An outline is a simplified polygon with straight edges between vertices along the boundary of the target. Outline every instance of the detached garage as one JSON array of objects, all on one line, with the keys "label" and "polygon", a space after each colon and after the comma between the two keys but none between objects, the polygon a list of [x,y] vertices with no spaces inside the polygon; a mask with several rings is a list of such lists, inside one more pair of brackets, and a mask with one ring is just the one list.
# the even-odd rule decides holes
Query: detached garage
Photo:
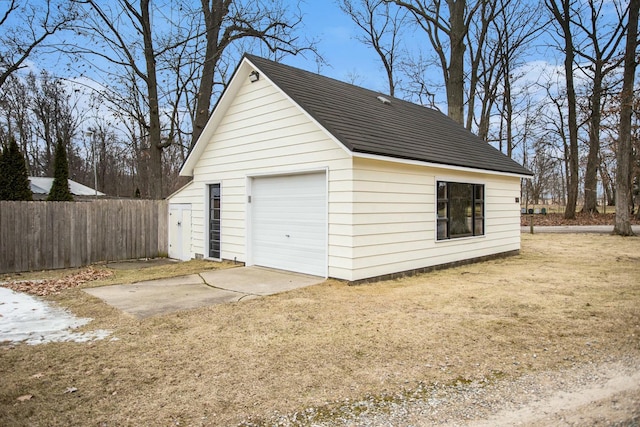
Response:
[{"label": "detached garage", "polygon": [[332,79],[250,55],[244,56],[216,107],[208,123],[180,172],[194,179],[168,199],[175,218],[189,218],[188,227],[174,225],[169,241],[181,258],[224,259],[355,282],[407,272],[422,271],[435,266],[519,252],[520,246],[520,180],[531,173],[439,112]]}]

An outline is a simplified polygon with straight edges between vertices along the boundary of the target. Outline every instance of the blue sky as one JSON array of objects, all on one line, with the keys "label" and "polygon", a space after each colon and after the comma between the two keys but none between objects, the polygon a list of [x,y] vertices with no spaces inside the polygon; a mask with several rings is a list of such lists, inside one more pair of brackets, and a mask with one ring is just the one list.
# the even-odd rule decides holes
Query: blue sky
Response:
[{"label": "blue sky", "polygon": [[[304,34],[309,38],[318,40],[318,50],[328,65],[324,66],[321,70],[322,74],[343,81],[349,81],[352,75],[357,75],[356,84],[375,90],[388,91],[386,78],[380,61],[374,51],[355,39],[358,34],[356,26],[346,14],[341,11],[336,1],[328,0],[306,0],[301,5],[303,16]],[[317,65],[313,59],[308,55],[307,59],[300,57],[288,57],[282,62],[311,71],[317,71]]]}]

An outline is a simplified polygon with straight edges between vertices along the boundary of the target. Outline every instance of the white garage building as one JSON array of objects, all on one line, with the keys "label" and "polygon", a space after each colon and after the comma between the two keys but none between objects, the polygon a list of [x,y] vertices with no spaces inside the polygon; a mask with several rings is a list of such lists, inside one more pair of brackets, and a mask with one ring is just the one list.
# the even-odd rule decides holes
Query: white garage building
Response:
[{"label": "white garage building", "polygon": [[258,57],[245,54],[203,132],[180,172],[184,176],[192,176],[194,180],[170,197],[170,256],[181,259],[202,258],[223,259],[357,282],[363,280],[427,270],[432,267],[514,253],[520,250],[520,180],[531,173],[438,111]]}]

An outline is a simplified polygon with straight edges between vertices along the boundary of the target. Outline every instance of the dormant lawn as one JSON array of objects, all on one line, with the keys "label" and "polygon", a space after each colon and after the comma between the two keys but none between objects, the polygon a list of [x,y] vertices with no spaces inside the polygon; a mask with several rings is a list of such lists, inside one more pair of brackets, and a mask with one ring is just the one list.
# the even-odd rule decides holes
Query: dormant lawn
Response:
[{"label": "dormant lawn", "polygon": [[[82,329],[110,329],[111,337],[90,343],[10,344],[0,345],[0,425],[236,425],[247,420],[257,424],[267,421],[276,412],[285,414],[314,407],[329,415],[336,406],[367,396],[387,397],[427,384],[449,384],[473,380],[496,381],[538,371],[562,369],[618,356],[640,356],[640,238],[572,234],[566,235],[523,235],[521,255],[403,279],[351,287],[333,279],[319,285],[278,295],[139,320],[115,310],[78,289],[67,289],[59,295],[46,297],[80,316],[95,319]],[[116,272],[116,276],[86,286],[133,281],[141,274],[155,277],[163,275],[162,267],[144,273]],[[179,272],[189,272],[189,263],[182,264]]]}]

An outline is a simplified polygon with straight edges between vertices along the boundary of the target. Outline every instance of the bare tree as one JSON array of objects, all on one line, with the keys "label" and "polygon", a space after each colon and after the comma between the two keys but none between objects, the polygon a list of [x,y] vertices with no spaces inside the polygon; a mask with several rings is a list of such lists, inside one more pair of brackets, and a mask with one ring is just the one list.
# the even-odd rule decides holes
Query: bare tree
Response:
[{"label": "bare tree", "polygon": [[558,166],[558,161],[553,156],[544,138],[540,138],[533,142],[533,152],[527,166],[534,174],[532,178],[526,181],[528,200],[529,203],[538,204],[544,199],[545,193],[551,192],[552,183],[555,177],[555,172]]},{"label": "bare tree", "polygon": [[[476,107],[475,102],[478,92],[478,86],[480,78],[480,74],[487,74],[486,71],[491,71],[500,65],[497,60],[494,62],[487,62],[488,57],[485,53],[490,30],[497,17],[502,14],[512,0],[487,0],[480,2],[481,5],[476,13],[476,19],[470,21],[470,27],[467,32],[466,35],[469,68],[467,73],[469,82],[468,87],[466,128],[471,130],[474,120]],[[486,97],[493,99],[495,94],[488,93]],[[498,76],[500,74],[491,72],[492,75]]]},{"label": "bare tree", "polygon": [[428,71],[432,66],[432,62],[420,53],[413,57],[407,56],[401,63],[401,67],[402,71],[407,78],[403,91],[411,98],[422,105],[439,110],[435,101],[436,94],[432,89],[436,84],[428,79]]},{"label": "bare tree", "polygon": [[476,12],[485,2],[480,0],[470,4],[465,0],[445,0],[446,7],[441,0],[393,0],[396,4],[407,9],[413,16],[417,24],[425,31],[436,54],[444,79],[447,101],[448,116],[459,123],[464,125],[464,96],[465,74],[465,39],[469,32],[471,23]]},{"label": "bare tree", "polygon": [[114,8],[104,8],[97,0],[86,0],[87,12],[90,14],[78,28],[79,32],[87,35],[95,44],[91,46],[74,45],[69,50],[74,54],[89,55],[97,57],[125,70],[124,74],[136,80],[134,87],[139,88],[146,101],[146,111],[136,117],[147,131],[145,136],[148,141],[148,195],[152,198],[161,198],[163,185],[162,152],[172,141],[162,139],[160,113],[159,85],[157,65],[164,50],[156,50],[151,21],[151,0],[140,0],[137,5],[132,0],[119,0]]},{"label": "bare tree", "polygon": [[575,219],[579,186],[579,162],[577,108],[576,93],[574,81],[574,64],[575,52],[572,27],[573,0],[545,0],[545,4],[558,28],[558,33],[561,38],[562,49],[564,56],[564,62],[567,104],[568,154],[565,150],[568,162],[567,178],[568,182],[567,189],[567,204],[565,210],[564,217],[568,219]]},{"label": "bare tree", "polygon": [[[513,151],[516,144],[515,125],[518,112],[518,99],[524,98],[525,109],[530,109],[526,88],[518,89],[517,80],[522,77],[516,70],[521,64],[527,49],[531,47],[531,42],[544,28],[546,23],[541,21],[542,15],[538,9],[532,8],[525,2],[500,0],[501,4],[490,23],[490,29],[485,51],[481,53],[477,80],[482,91],[480,114],[478,125],[478,136],[487,140],[494,108],[497,109],[500,120],[498,138],[499,149],[513,158]],[[473,117],[473,111],[469,109],[468,118]],[[471,123],[466,126],[471,130]]]},{"label": "bare tree", "polygon": [[[2,122],[0,125],[0,138],[6,141],[13,137],[19,145],[21,150],[26,156],[29,162],[28,154],[34,143],[34,127],[30,108],[31,104],[31,96],[27,83],[13,75],[8,77],[0,92],[0,109],[2,116]],[[31,165],[26,165],[30,169]]]},{"label": "bare tree", "polygon": [[192,137],[192,146],[196,142],[203,130],[210,116],[211,99],[214,92],[216,70],[225,50],[238,41],[248,38],[256,39],[265,44],[271,52],[285,52],[293,54],[297,54],[305,50],[314,50],[313,43],[306,41],[302,42],[295,33],[296,28],[301,24],[302,19],[299,14],[291,14],[290,10],[282,0],[248,0],[244,1],[222,0],[201,0],[201,11],[204,21],[206,42],[198,86]]},{"label": "bare tree", "polygon": [[361,0],[357,1],[343,0],[339,3],[340,7],[362,31],[364,35],[356,38],[365,45],[373,48],[383,65],[387,78],[390,96],[395,96],[397,77],[394,72],[397,64],[400,51],[401,30],[406,20],[406,12],[398,8],[392,9],[391,4],[384,0]]},{"label": "bare tree", "polygon": [[638,33],[638,15],[640,7],[640,0],[629,0],[629,14],[627,26],[627,35],[625,49],[623,83],[621,103],[619,134],[619,140],[617,152],[616,197],[616,216],[614,230],[614,234],[625,236],[634,235],[631,227],[629,207],[631,203],[631,151],[631,119],[633,107],[633,89],[637,63]]},{"label": "bare tree", "polygon": [[[619,55],[618,48],[625,32],[624,19],[626,14],[618,1],[612,3],[602,0],[588,0],[586,13],[588,17],[584,19],[582,13],[576,13],[574,21],[576,25],[585,35],[587,39],[587,46],[576,47],[576,55],[588,61],[588,65],[582,67],[586,75],[590,77],[591,84],[588,110],[589,114],[588,141],[589,149],[584,179],[584,199],[583,212],[597,213],[597,174],[599,166],[600,140],[600,129],[602,113],[602,98],[607,89],[605,82],[606,76],[618,68],[623,59]],[[613,4],[618,18],[610,25],[603,24],[603,9],[606,4]]]},{"label": "bare tree", "polygon": [[38,2],[15,0],[8,0],[0,4],[0,88],[4,85],[9,76],[25,66],[25,61],[34,54],[37,48],[43,46],[46,40],[52,35],[66,28],[77,16],[74,3],[62,0],[46,0]]},{"label": "bare tree", "polygon": [[[123,90],[133,96],[134,105],[125,108],[126,116],[136,118],[142,131],[137,135],[138,142],[145,142],[146,147],[139,153],[138,173],[147,178],[146,193],[151,198],[161,198],[167,188],[164,151],[176,143],[184,147],[188,132],[189,146],[197,139],[209,118],[211,101],[216,84],[221,82],[221,67],[225,51],[245,38],[260,40],[273,52],[283,51],[296,53],[303,49],[297,47],[298,40],[293,31],[300,22],[299,16],[290,17],[288,10],[280,1],[247,0],[243,1],[217,0],[185,3],[175,15],[166,13],[152,0],[119,0],[111,6],[95,0],[76,0],[85,6],[87,17],[76,31],[93,41],[82,45],[77,44],[67,50],[77,56],[92,56],[112,64],[100,70],[102,76],[109,75],[109,80],[119,82]],[[177,153],[179,157],[184,157],[187,148],[180,148]]]},{"label": "bare tree", "polygon": [[60,79],[54,77],[44,70],[38,75],[31,73],[27,76],[27,87],[29,91],[29,105],[32,115],[31,124],[34,130],[36,138],[36,143],[32,148],[30,155],[31,170],[36,175],[53,176],[54,170],[54,158],[57,142],[62,141],[67,151],[66,155],[70,173],[73,175],[79,164],[79,160],[76,148],[73,144],[73,140],[79,130],[79,117],[70,94]]},{"label": "bare tree", "polygon": [[561,174],[563,178],[562,187],[562,204],[566,206],[568,194],[567,188],[572,184],[569,180],[570,172],[570,153],[567,123],[566,119],[567,113],[567,98],[566,91],[555,92],[555,88],[560,87],[559,76],[549,76],[547,81],[543,81],[539,83],[545,92],[546,103],[539,105],[539,120],[544,128],[539,132],[544,135],[547,140],[548,146],[553,147],[558,154],[557,156],[562,166],[561,170]]}]

